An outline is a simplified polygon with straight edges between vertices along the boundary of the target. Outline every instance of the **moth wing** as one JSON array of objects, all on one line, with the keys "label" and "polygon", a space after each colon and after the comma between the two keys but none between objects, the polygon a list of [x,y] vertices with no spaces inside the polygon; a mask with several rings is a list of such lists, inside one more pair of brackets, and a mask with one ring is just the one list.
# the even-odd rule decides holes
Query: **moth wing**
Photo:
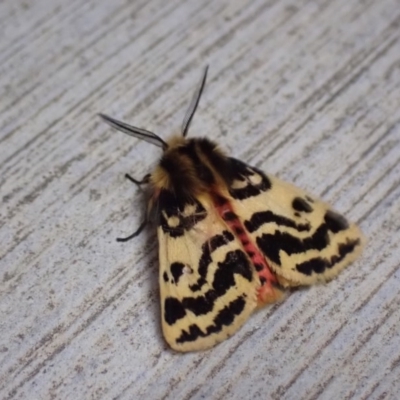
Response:
[{"label": "moth wing", "polygon": [[162,328],[166,340],[171,347],[178,351],[194,351],[208,348],[232,335],[244,322],[257,306],[257,289],[260,285],[260,281],[248,257],[237,240],[213,209],[211,202],[194,200],[194,203],[179,204],[160,195],[160,224],[158,228],[160,272],[160,292],[162,316]]},{"label": "moth wing", "polygon": [[278,275],[280,283],[284,286],[310,285],[319,282],[329,281],[360,255],[364,241],[363,235],[357,225],[348,222],[342,215],[331,209],[329,205],[294,186],[271,176],[267,176],[257,169],[247,165],[236,159],[231,159],[234,173],[234,179],[230,188],[230,192],[236,212],[242,219],[246,228],[258,247],[262,251],[274,272]]}]

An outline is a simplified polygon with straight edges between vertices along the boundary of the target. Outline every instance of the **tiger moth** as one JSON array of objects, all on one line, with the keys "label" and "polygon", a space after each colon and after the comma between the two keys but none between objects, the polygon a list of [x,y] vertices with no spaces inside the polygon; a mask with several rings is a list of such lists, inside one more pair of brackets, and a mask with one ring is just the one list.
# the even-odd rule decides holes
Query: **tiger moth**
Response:
[{"label": "tiger moth", "polygon": [[138,235],[149,221],[156,222],[159,247],[159,276],[162,328],[166,341],[173,349],[183,352],[207,349],[226,339],[239,329],[249,316],[260,307],[283,299],[286,289],[328,281],[334,277],[360,254],[364,240],[360,229],[335,211],[330,206],[296,187],[264,173],[257,168],[224,154],[215,143],[207,138],[185,138],[205,85],[208,67],[206,67],[183,122],[181,135],[166,141],[150,131],[132,126],[100,113],[103,120],[115,129],[163,148],[163,154],[154,171],[139,181],[126,174],[127,178],[138,185],[147,184],[150,192],[146,216],[138,230],[128,237],[116,240],[126,241]]}]

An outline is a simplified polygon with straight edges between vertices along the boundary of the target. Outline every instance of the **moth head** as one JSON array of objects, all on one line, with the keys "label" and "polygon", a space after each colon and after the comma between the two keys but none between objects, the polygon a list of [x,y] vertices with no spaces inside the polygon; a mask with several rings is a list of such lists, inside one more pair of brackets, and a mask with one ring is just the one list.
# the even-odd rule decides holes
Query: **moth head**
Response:
[{"label": "moth head", "polygon": [[130,125],[101,113],[99,115],[103,120],[105,122],[113,128],[129,135],[146,141],[152,144],[162,148],[164,152],[172,145],[178,144],[184,142],[190,125],[198,105],[205,85],[208,69],[207,65],[204,70],[200,81],[197,87],[183,121],[181,131],[181,136],[180,140],[174,139],[168,144],[161,137],[150,131]]}]

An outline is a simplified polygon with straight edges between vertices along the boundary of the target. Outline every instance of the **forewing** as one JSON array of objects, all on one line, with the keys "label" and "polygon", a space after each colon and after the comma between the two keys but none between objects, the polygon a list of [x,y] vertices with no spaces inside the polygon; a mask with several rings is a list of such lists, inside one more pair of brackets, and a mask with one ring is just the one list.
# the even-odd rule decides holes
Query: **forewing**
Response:
[{"label": "forewing", "polygon": [[177,203],[165,190],[160,196],[160,224],[158,228],[160,271],[160,291],[162,314],[162,326],[165,339],[173,349],[180,351],[194,351],[208,348],[232,335],[244,322],[257,306],[257,288],[261,285],[248,257],[235,237],[215,212],[211,203],[204,200],[195,200]]},{"label": "forewing", "polygon": [[231,159],[234,178],[230,190],[236,212],[242,219],[246,228],[256,244],[266,257],[272,268],[278,276],[281,283],[285,286],[309,285],[317,282],[330,280],[357,257],[361,250],[364,239],[360,229],[354,224],[350,223],[341,215],[331,209],[329,205],[319,200],[296,187],[271,176],[267,176],[257,169],[249,166],[235,159]]}]

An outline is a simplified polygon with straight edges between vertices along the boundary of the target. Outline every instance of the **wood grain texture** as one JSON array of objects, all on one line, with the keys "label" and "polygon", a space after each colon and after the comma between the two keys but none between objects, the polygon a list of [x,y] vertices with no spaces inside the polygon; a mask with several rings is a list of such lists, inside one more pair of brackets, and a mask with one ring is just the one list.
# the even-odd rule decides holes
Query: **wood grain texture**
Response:
[{"label": "wood grain texture", "polygon": [[[70,0],[1,1],[0,6],[0,354],[0,398],[5,399],[205,399],[396,399],[400,391],[400,246],[400,4],[398,0],[256,0],[252,1]],[[210,64],[209,81],[189,135],[209,135],[233,155],[324,198],[351,219],[359,222],[369,241],[363,257],[328,285],[293,292],[284,303],[268,307],[254,315],[235,336],[207,352],[178,355],[168,349],[161,336],[158,290],[157,247],[152,229],[127,244],[115,243],[115,237],[130,234],[141,221],[143,208],[142,193],[123,179],[125,171],[140,178],[155,164],[160,149],[110,130],[96,115],[100,111],[153,131],[165,137],[178,130],[193,89],[206,62]]]}]

